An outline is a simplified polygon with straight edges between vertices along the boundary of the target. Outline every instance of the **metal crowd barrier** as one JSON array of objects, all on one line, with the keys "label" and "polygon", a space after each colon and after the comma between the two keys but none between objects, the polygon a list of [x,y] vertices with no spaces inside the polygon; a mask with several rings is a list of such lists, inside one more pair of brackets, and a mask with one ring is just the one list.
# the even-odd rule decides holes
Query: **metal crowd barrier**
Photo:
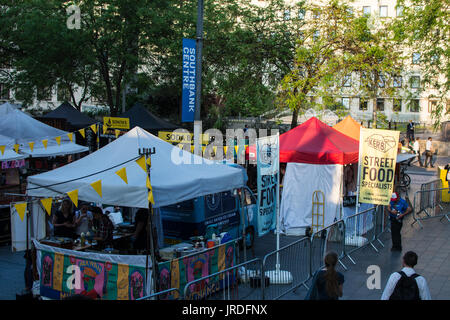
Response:
[{"label": "metal crowd barrier", "polygon": [[377,238],[376,229],[377,222],[376,215],[377,207],[374,207],[358,213],[359,214],[352,215],[345,218],[345,235],[344,244],[345,255],[353,264],[357,264],[350,255],[354,252],[368,245],[372,246],[373,249],[377,252],[379,252],[377,248],[374,246],[373,241]]},{"label": "metal crowd barrier", "polygon": [[435,205],[440,205],[441,199],[441,192],[435,192],[435,190],[442,188],[442,181],[439,179],[421,185],[420,194],[420,198],[418,202],[416,202],[416,198],[417,192],[415,193],[414,198],[414,207],[417,211],[417,215],[423,212],[428,216],[430,216],[429,211],[434,209]]},{"label": "metal crowd barrier", "polygon": [[262,300],[265,283],[263,276],[263,264],[261,259],[256,258],[248,261],[187,283],[184,289],[184,300]]},{"label": "metal crowd barrier", "polygon": [[[413,218],[414,220],[412,224],[413,226],[416,222],[423,228],[421,221],[433,218],[440,218],[441,222],[445,217],[450,223],[450,209],[449,205],[445,205],[441,202],[442,196],[442,192],[450,192],[450,188],[440,188],[430,189],[426,186],[419,191],[418,190],[414,195]],[[425,212],[425,216],[420,216],[418,215]]]},{"label": "metal crowd barrier", "polygon": [[390,222],[388,218],[388,215],[385,213],[386,207],[381,205],[376,206],[375,219],[375,240],[383,247],[385,247],[384,243],[380,240],[380,236],[386,231],[389,230],[389,224]]},{"label": "metal crowd barrier", "polygon": [[136,300],[160,300],[158,299],[165,300],[177,300],[180,296],[179,290],[176,288],[173,288],[169,289],[152,294],[138,299]]},{"label": "metal crowd barrier", "polygon": [[339,262],[344,269],[347,270],[347,268],[341,260],[345,257],[345,227],[344,220],[340,220],[327,227],[312,234],[311,239],[310,270],[310,276],[312,277],[315,272],[319,269],[325,267],[323,259],[327,251],[333,251],[337,253],[339,258]]},{"label": "metal crowd barrier", "polygon": [[310,278],[311,274],[309,256],[310,258],[310,253],[311,243],[309,238],[305,237],[268,254],[263,258],[263,267],[265,276],[269,278],[270,285],[264,287],[264,299],[276,300],[292,291],[295,291],[298,287],[303,286],[307,288],[306,283]]}]

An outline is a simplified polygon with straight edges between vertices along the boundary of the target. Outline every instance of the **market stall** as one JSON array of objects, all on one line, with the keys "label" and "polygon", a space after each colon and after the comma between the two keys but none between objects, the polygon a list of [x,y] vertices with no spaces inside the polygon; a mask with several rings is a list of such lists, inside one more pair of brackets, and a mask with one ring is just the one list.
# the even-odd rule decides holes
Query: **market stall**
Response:
[{"label": "market stall", "polygon": [[[139,208],[150,208],[151,212],[156,213],[154,209],[213,193],[217,193],[234,189],[241,188],[245,182],[241,169],[212,162],[175,147],[140,128],[136,127],[126,134],[95,152],[79,160],[57,169],[28,178],[27,196],[43,198],[41,200],[68,197],[77,205],[78,199],[99,204],[110,204],[116,206]],[[149,228],[152,232],[161,232],[160,228],[154,226]],[[148,162],[142,154],[150,149]],[[99,262],[100,256],[96,257],[87,257]],[[144,288],[149,292],[151,283]],[[41,260],[40,271],[42,272],[43,265]],[[70,254],[78,255],[78,251]],[[149,274],[146,281],[151,280]]]},{"label": "market stall", "polygon": [[287,163],[284,179],[280,212],[281,230],[288,234],[305,234],[306,228],[313,226],[312,215],[314,207],[313,202],[321,202],[322,220],[319,227],[325,227],[331,224],[337,219],[341,218],[341,214],[343,186],[343,166],[349,164],[358,162],[359,145],[357,141],[345,135],[330,127],[313,116],[311,119],[280,136],[280,163]]}]

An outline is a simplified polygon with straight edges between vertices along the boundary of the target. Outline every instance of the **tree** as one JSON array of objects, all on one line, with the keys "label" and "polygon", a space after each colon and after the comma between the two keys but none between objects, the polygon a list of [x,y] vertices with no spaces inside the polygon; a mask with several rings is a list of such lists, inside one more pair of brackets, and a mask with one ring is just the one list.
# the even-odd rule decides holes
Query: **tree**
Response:
[{"label": "tree", "polygon": [[324,6],[304,5],[303,9],[310,17],[302,29],[297,44],[296,52],[292,69],[283,79],[280,86],[279,99],[281,107],[287,106],[293,111],[291,128],[297,126],[298,114],[314,104],[314,97],[329,96],[329,90],[341,81],[335,76],[349,67],[345,64],[345,54],[355,46],[354,41],[349,35],[352,25],[352,16],[348,5],[332,0]]},{"label": "tree", "polygon": [[447,103],[448,95],[450,87],[450,50],[449,45],[450,23],[450,5],[449,1],[441,0],[399,0],[397,5],[402,12],[402,16],[398,18],[393,26],[393,30],[399,45],[413,49],[413,51],[420,54],[421,80],[421,84],[422,88],[428,87],[434,91],[433,95],[437,99],[438,103],[432,113],[435,128],[438,128],[443,115],[450,113],[450,109],[444,110]]}]

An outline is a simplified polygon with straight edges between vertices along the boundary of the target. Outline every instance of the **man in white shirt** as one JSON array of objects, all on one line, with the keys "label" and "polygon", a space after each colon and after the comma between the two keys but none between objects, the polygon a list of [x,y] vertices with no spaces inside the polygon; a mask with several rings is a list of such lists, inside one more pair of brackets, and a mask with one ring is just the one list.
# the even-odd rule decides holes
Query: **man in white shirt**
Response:
[{"label": "man in white shirt", "polygon": [[432,163],[432,139],[433,138],[429,137],[426,143],[425,156],[426,156],[425,163],[425,167],[428,167],[428,162],[433,169],[434,167]]},{"label": "man in white shirt", "polygon": [[420,166],[423,167],[423,165],[420,152],[420,146],[419,137],[416,137],[416,139],[413,145],[413,149],[416,155],[417,155],[418,161]]},{"label": "man in white shirt", "polygon": [[[415,274],[413,267],[417,264],[418,258],[417,254],[412,251],[408,251],[403,257],[403,267],[402,271],[409,277]],[[385,288],[381,297],[381,300],[389,300],[398,282],[401,278],[401,274],[398,272],[394,272],[389,278]],[[420,276],[415,278],[419,291],[419,295],[421,300],[431,300],[430,292],[426,281],[424,277]]]}]

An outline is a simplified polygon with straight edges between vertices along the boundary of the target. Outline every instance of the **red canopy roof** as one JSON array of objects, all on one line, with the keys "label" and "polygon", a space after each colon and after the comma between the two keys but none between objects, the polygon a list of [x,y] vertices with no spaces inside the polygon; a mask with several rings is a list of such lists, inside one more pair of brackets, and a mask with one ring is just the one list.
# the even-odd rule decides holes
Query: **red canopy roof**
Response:
[{"label": "red canopy roof", "polygon": [[341,133],[314,117],[293,129],[281,135],[280,136],[280,162],[291,162],[317,164],[346,164],[358,162],[359,150],[359,142]]}]

